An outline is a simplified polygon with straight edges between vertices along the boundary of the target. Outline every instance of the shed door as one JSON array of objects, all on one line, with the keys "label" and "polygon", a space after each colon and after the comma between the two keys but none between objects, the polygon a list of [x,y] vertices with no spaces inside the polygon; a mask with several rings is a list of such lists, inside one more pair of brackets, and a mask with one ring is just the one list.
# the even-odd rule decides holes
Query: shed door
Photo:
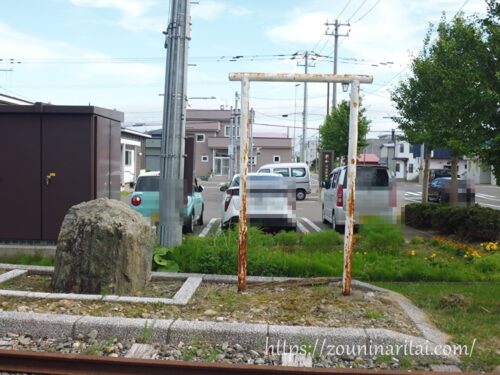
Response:
[{"label": "shed door", "polygon": [[83,115],[53,115],[45,114],[42,119],[42,230],[42,240],[56,240],[63,220],[69,208],[74,205],[90,199],[94,196],[94,182],[92,176],[92,167],[94,163],[92,155],[94,155],[92,142],[93,138],[91,122],[92,117]]},{"label": "shed door", "polygon": [[35,240],[40,239],[40,220],[41,216],[40,193],[41,180],[40,169],[40,114],[2,114],[0,125],[0,166],[1,170],[0,177],[0,195],[2,199],[0,210],[0,239],[25,240]]}]

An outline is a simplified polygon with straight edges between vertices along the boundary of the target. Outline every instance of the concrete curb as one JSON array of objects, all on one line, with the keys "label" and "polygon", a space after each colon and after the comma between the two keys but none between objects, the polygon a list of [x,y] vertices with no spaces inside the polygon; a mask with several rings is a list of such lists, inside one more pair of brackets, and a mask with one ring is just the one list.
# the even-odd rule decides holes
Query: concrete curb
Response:
[{"label": "concrete curb", "polygon": [[[384,329],[336,328],[258,324],[169,320],[155,320],[151,338],[161,341],[175,344],[179,341],[187,341],[198,338],[215,343],[234,341],[250,345],[257,345],[284,340],[293,345],[299,345],[319,341],[333,345],[404,345],[411,341],[416,345],[426,345],[430,348],[448,343],[449,337],[431,323],[425,313],[415,306],[405,297],[398,293],[359,281],[352,280],[353,287],[365,290],[384,293],[397,302],[421,332],[423,337],[416,337]],[[69,332],[88,334],[88,330],[100,328],[104,337],[115,337],[119,339],[137,338],[144,334],[145,326],[151,322],[145,319],[90,317],[12,312],[0,312],[0,333],[10,332],[14,329],[20,333],[35,336],[41,332],[53,332],[68,332],[67,326],[71,325]],[[186,280],[182,287],[170,301],[175,302],[186,305],[202,281],[216,283],[236,283],[238,277],[230,275],[218,275],[163,273],[154,272],[152,278],[158,280]],[[74,299],[92,299],[96,297],[105,301],[130,302],[158,302],[166,299],[116,296],[100,296],[74,295],[79,297]],[[71,299],[71,295],[12,291],[0,291],[2,295],[30,297]],[[17,269],[21,274],[27,271],[35,273],[51,273],[54,267],[21,266],[0,264],[0,269]],[[256,283],[292,280],[298,278],[275,277],[262,277],[248,276],[248,283]],[[43,329],[35,322],[39,319],[45,323]],[[445,358],[457,361],[455,357],[449,356]],[[1,276],[9,278],[9,272]],[[340,279],[332,278],[334,284]],[[36,326],[31,330],[30,325]]]},{"label": "concrete curb", "polygon": [[438,344],[445,344],[449,341],[450,337],[439,329],[430,321],[425,313],[417,307],[406,297],[398,293],[366,283],[355,280],[353,280],[351,284],[365,290],[387,293],[387,294],[396,301],[401,308],[410,318],[422,334],[425,339]]},{"label": "concrete curb", "polygon": [[[93,330],[97,331],[96,339],[108,339],[115,338],[119,340],[140,339],[154,343],[160,343],[176,345],[181,341],[185,343],[208,342],[215,344],[229,343],[250,346],[260,350],[272,348],[279,351],[292,350],[291,346],[309,345],[318,354],[331,355],[336,354],[335,348],[345,346],[356,348],[365,346],[367,353],[377,345],[405,346],[410,344],[426,346],[432,350],[438,345],[422,338],[403,334],[384,329],[340,328],[270,325],[264,324],[228,323],[175,320],[154,320],[130,318],[99,317],[13,312],[0,312],[0,335],[11,333],[28,335],[34,338],[47,337],[50,331],[50,337],[75,337],[80,334],[86,336]],[[453,356],[441,356],[448,361],[458,361]]]}]

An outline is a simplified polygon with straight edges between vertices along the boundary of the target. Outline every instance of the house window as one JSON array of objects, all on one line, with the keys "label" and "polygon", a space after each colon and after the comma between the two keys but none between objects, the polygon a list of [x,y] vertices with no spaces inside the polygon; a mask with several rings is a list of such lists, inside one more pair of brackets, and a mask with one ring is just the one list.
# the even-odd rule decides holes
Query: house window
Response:
[{"label": "house window", "polygon": [[273,158],[273,162],[275,163],[279,163],[280,161],[280,155],[274,155]]},{"label": "house window", "polygon": [[[231,129],[231,125],[226,125],[224,128],[224,136],[226,137],[230,137]],[[239,126],[234,126],[233,129],[233,133],[237,139],[239,136]]]},{"label": "house window", "polygon": [[400,165],[398,162],[396,165],[396,172],[400,172]]},{"label": "house window", "polygon": [[125,165],[127,166],[131,166],[132,164],[132,151],[130,150],[126,150],[125,153]]},{"label": "house window", "polygon": [[404,143],[401,143],[400,146],[400,153],[404,153]]},{"label": "house window", "polygon": [[415,146],[410,144],[409,149],[409,153],[413,153],[414,151]]},{"label": "house window", "polygon": [[196,134],[196,142],[200,143],[205,142],[205,134]]},{"label": "house window", "polygon": [[201,162],[208,162],[209,160],[209,156],[207,155],[202,155],[201,158]]},{"label": "house window", "polygon": [[408,168],[408,172],[411,173],[413,173],[413,164],[410,163]]}]

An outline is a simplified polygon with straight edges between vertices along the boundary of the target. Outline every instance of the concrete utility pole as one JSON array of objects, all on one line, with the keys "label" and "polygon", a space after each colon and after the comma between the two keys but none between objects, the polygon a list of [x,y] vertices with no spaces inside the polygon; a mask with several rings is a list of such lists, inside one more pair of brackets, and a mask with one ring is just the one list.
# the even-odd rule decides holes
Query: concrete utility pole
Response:
[{"label": "concrete utility pole", "polygon": [[[339,34],[339,28],[342,26],[350,26],[349,22],[345,24],[339,23],[336,19],[334,23],[325,22],[325,26],[327,26],[327,30],[325,32],[326,35],[333,36],[335,37],[334,42],[334,62],[333,73],[337,75],[338,48],[338,40],[339,36],[343,36],[347,37],[350,34]],[[332,109],[336,107],[337,97],[336,83],[333,83],[332,94]],[[328,27],[330,26],[334,26],[334,31],[329,33]],[[330,112],[329,105],[327,98],[327,114],[331,113]],[[328,93],[329,96],[329,90]]]},{"label": "concrete utility pole", "polygon": [[[305,144],[307,124],[307,104],[308,100],[307,93],[307,82],[304,82],[304,87],[303,110],[303,121],[302,138],[300,150],[300,162],[304,162],[305,158],[305,150],[306,144]],[[315,65],[309,65],[309,51],[305,51],[304,56],[304,65],[298,64],[298,66],[304,66],[305,70],[305,74],[307,74],[309,66],[313,67]]]},{"label": "concrete utility pole", "polygon": [[[160,212],[160,220],[158,233],[159,243],[163,246],[172,246],[182,243],[182,209],[184,178],[184,163],[186,106],[187,100],[186,96],[187,76],[188,44],[190,37],[190,0],[171,0],[170,19],[166,34],[165,46],[167,50],[162,135],[160,157],[160,192],[159,196]],[[189,185],[193,181],[187,181]]]}]

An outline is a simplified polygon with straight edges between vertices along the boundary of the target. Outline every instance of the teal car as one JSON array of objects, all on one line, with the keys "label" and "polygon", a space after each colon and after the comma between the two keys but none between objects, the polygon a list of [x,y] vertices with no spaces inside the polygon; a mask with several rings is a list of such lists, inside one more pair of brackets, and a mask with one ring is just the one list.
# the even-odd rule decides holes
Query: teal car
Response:
[{"label": "teal car", "polygon": [[[158,224],[160,219],[159,208],[159,194],[160,172],[147,172],[141,174],[137,180],[134,191],[131,197],[130,204],[132,208],[140,213],[154,225]],[[184,198],[183,215],[183,233],[193,233],[195,224],[203,225],[204,202],[202,193],[203,187],[197,183],[197,179],[194,179],[193,193]]]}]

